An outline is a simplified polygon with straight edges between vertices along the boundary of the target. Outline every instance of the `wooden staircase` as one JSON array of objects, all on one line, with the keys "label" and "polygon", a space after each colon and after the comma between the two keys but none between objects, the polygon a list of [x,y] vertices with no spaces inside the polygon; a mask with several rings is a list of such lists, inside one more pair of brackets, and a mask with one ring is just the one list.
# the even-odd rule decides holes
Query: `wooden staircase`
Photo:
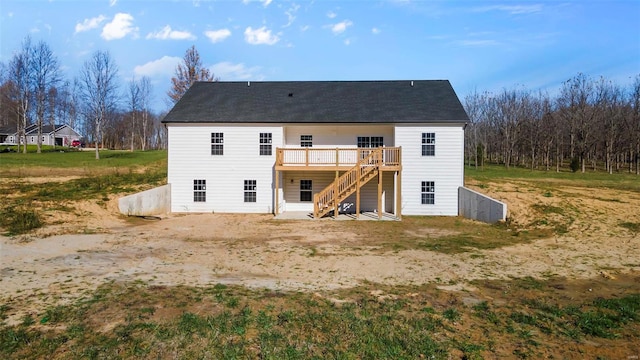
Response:
[{"label": "wooden staircase", "polygon": [[335,180],[334,182],[318,193],[314,194],[314,218],[321,218],[333,210],[337,217],[339,204],[356,191],[372,179],[377,176],[380,171],[380,166],[383,165],[383,148],[371,149],[367,156],[359,160],[357,164]]}]

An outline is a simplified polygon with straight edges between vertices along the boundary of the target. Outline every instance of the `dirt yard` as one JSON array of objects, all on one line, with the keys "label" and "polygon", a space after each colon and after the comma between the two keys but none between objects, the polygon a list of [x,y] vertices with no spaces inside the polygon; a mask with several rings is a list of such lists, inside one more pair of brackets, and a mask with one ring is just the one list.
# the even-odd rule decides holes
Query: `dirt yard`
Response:
[{"label": "dirt yard", "polygon": [[[82,210],[75,214],[52,212],[47,214],[50,225],[31,235],[0,238],[0,274],[1,300],[24,300],[25,307],[8,319],[8,323],[17,322],[24,313],[48,303],[74,299],[108,281],[121,282],[141,281],[159,285],[204,285],[222,283],[287,290],[318,291],[352,287],[362,284],[411,285],[435,283],[443,289],[474,292],[471,281],[508,279],[518,277],[585,279],[613,280],[624,274],[630,288],[640,289],[640,235],[619,225],[624,222],[640,223],[640,194],[629,191],[581,188],[559,184],[550,193],[531,189],[527,182],[512,181],[469,186],[509,203],[510,221],[518,227],[562,227],[562,234],[534,241],[496,249],[451,253],[436,252],[418,248],[386,250],[368,234],[360,234],[350,221],[319,220],[279,221],[268,215],[223,215],[219,214],[169,215],[159,220],[127,219],[117,214],[117,198],[104,203],[86,202],[73,205]],[[415,239],[436,238],[453,232],[425,228],[404,230]],[[544,212],[545,222],[537,221]]]}]

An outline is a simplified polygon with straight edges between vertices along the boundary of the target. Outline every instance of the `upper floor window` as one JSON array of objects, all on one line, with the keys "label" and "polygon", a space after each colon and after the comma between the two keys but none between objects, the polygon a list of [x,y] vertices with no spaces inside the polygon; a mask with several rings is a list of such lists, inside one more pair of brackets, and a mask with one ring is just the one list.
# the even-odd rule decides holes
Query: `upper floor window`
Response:
[{"label": "upper floor window", "polygon": [[211,155],[223,155],[224,153],[224,134],[222,133],[211,133]]},{"label": "upper floor window", "polygon": [[193,196],[194,202],[206,202],[206,180],[195,179],[197,180],[193,180]]},{"label": "upper floor window", "polygon": [[244,202],[256,202],[257,200],[257,180],[244,180]]},{"label": "upper floor window", "polygon": [[311,147],[313,146],[313,142],[312,135],[301,135],[300,138],[300,146],[303,147]]},{"label": "upper floor window", "polygon": [[435,204],[435,185],[434,181],[422,181],[421,190],[421,203],[424,204]]},{"label": "upper floor window", "polygon": [[435,156],[435,133],[422,133],[422,156]]},{"label": "upper floor window", "polygon": [[259,138],[259,147],[260,155],[272,155],[272,133],[260,133]]},{"label": "upper floor window", "polygon": [[368,137],[363,136],[359,136],[358,138],[357,136],[357,147],[360,148],[375,148],[379,147],[384,146],[384,141],[383,137],[374,136]]}]

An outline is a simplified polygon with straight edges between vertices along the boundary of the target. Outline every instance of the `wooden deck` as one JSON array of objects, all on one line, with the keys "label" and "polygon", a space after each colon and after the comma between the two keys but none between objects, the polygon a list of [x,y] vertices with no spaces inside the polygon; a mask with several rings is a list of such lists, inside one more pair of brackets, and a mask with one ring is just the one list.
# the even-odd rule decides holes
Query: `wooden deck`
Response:
[{"label": "wooden deck", "polygon": [[[377,209],[382,209],[382,172],[391,171],[396,172],[396,191],[395,198],[396,204],[395,216],[397,220],[401,219],[401,190],[402,152],[400,147],[379,147],[372,148],[276,148],[275,179],[275,189],[279,189],[279,171],[335,171],[335,181],[319,192],[313,193],[314,210],[313,214],[315,218],[320,218],[332,211],[337,219],[340,202],[355,193],[356,197],[356,219],[360,214],[360,188],[376,177],[378,181],[377,202]],[[275,215],[278,215],[279,203],[279,196],[275,197]],[[378,210],[378,218],[382,219],[383,212]]]},{"label": "wooden deck", "polygon": [[[376,149],[370,148],[276,148],[276,156],[275,169],[279,171],[345,171],[350,169]],[[397,171],[401,169],[401,151],[399,147],[382,147],[383,157],[380,171]]]}]

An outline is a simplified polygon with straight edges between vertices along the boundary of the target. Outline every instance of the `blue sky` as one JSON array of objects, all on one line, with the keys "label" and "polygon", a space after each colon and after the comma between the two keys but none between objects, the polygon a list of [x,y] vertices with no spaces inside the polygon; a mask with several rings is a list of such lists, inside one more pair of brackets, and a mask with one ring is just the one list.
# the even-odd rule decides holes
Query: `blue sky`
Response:
[{"label": "blue sky", "polygon": [[129,79],[149,76],[154,88],[153,102],[155,111],[168,110],[167,93],[176,66],[191,45],[195,45],[205,65],[222,81],[361,80],[398,80],[449,79],[461,99],[472,91],[496,91],[521,85],[532,90],[543,89],[554,95],[564,81],[581,72],[594,77],[604,76],[626,87],[640,71],[640,0],[587,1],[428,1],[400,0],[378,1],[308,1],[102,0],[0,0],[0,61],[6,64],[28,34],[36,41],[45,40],[60,59],[65,78],[71,79],[78,74],[84,62],[97,50],[108,50],[118,66],[123,94]]}]

